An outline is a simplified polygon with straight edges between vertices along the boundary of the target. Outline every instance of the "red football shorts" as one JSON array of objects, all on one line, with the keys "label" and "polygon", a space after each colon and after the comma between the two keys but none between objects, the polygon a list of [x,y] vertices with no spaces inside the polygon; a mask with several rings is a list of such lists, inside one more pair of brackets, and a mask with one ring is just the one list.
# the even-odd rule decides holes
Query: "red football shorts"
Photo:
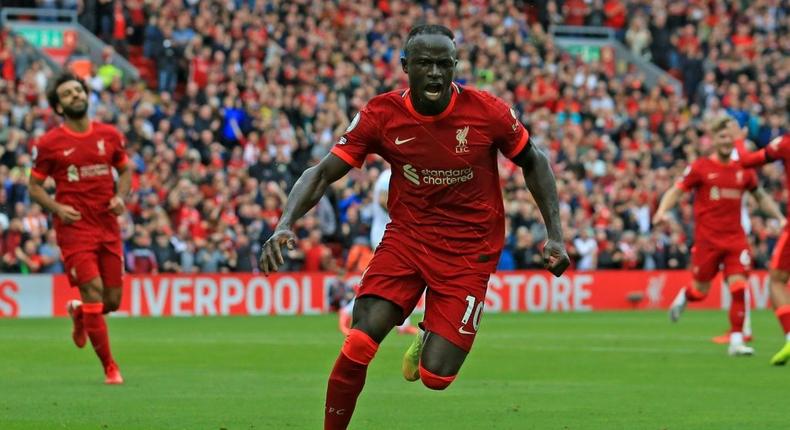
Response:
[{"label": "red football shorts", "polygon": [[360,282],[359,297],[374,296],[383,298],[401,307],[404,319],[410,315],[427,288],[423,326],[425,330],[439,335],[466,351],[471,349],[481,320],[489,278],[493,268],[492,262],[476,262],[474,258],[467,259],[462,256],[444,255],[440,256],[416,244],[407,244],[390,235],[385,235]]},{"label": "red football shorts", "polygon": [[787,226],[776,243],[770,263],[769,268],[784,271],[790,271],[790,226]]},{"label": "red football shorts", "polygon": [[72,287],[77,287],[84,284],[97,277],[101,277],[104,287],[115,288],[122,288],[123,262],[121,241],[97,243],[92,249],[81,249],[73,252],[63,249],[63,257],[65,270]]},{"label": "red football shorts", "polygon": [[708,282],[712,280],[719,271],[722,264],[725,278],[734,275],[742,274],[746,276],[751,269],[752,261],[748,245],[743,243],[724,248],[704,243],[698,243],[693,246],[691,251],[693,279],[700,282]]}]

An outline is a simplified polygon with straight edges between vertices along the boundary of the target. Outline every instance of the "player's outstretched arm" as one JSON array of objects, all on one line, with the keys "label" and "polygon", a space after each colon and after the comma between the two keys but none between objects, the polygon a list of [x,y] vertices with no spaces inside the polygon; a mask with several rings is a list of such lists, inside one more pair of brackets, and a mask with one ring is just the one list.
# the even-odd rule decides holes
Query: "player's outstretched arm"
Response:
[{"label": "player's outstretched arm", "polygon": [[543,254],[544,267],[558,277],[566,270],[570,263],[568,255],[565,250],[560,219],[558,197],[555,178],[548,159],[545,153],[536,147],[534,143],[530,142],[523,151],[512,160],[521,167],[528,188],[536,202],[544,220],[548,235],[548,239],[544,247]]},{"label": "player's outstretched arm", "polygon": [[729,121],[729,127],[734,140],[735,148],[738,153],[739,162],[743,167],[754,168],[759,167],[771,161],[766,153],[765,148],[755,151],[749,151],[746,147],[747,130],[744,127],[742,130],[736,121]]},{"label": "player's outstretched arm", "polygon": [[306,169],[295,184],[288,197],[283,214],[273,234],[262,246],[259,262],[260,270],[266,274],[276,271],[278,267],[284,263],[281,247],[285,245],[290,249],[295,248],[296,237],[291,229],[294,222],[300,218],[316,205],[323,195],[330,184],[346,175],[352,166],[330,152],[318,165]]},{"label": "player's outstretched arm", "polygon": [[778,220],[783,227],[786,223],[786,218],[782,214],[777,204],[765,191],[762,187],[759,187],[754,190],[751,193],[759,205],[760,209],[766,213],[771,217]]},{"label": "player's outstretched arm", "polygon": [[675,207],[680,198],[684,194],[684,190],[677,185],[674,185],[663,195],[658,208],[652,220],[653,224],[658,224],[667,220],[667,212]]},{"label": "player's outstretched arm", "polygon": [[29,181],[28,187],[30,196],[33,200],[47,210],[58,216],[64,223],[69,224],[81,219],[81,214],[71,206],[60,204],[54,200],[44,188],[44,180],[31,175]]},{"label": "player's outstretched arm", "polygon": [[745,145],[745,141],[742,139],[736,139],[735,146],[738,153],[740,163],[745,167],[752,168],[759,167],[771,161],[767,155],[765,149],[761,149],[757,151],[752,152],[748,150]]}]

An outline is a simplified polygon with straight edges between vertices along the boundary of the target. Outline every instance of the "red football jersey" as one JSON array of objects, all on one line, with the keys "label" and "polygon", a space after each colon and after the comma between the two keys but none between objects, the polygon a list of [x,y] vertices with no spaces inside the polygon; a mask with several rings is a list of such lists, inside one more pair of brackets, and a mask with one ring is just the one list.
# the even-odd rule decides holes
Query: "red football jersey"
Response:
[{"label": "red football jersey", "polygon": [[64,253],[91,246],[98,241],[120,240],[120,232],[116,216],[108,208],[110,201],[115,194],[115,182],[111,167],[121,168],[128,162],[123,136],[112,126],[92,121],[89,130],[84,133],[74,132],[62,125],[49,131],[33,146],[32,153],[34,164],[31,174],[42,180],[52,176],[56,184],[55,200],[59,203],[70,205],[81,213],[82,219],[69,225],[63,224],[58,216],[54,216],[54,225],[57,232],[58,243],[64,249]]},{"label": "red football jersey", "polygon": [[517,118],[515,112],[501,100],[487,93],[452,84],[452,98],[445,111],[435,116],[423,116],[414,110],[408,90],[398,90],[374,97],[356,116],[332,150],[334,154],[355,167],[361,167],[368,153],[376,153],[390,163],[393,172],[389,188],[388,208],[391,218],[386,232],[398,235],[399,239],[432,251],[461,256],[472,261],[488,261],[488,256],[495,264],[504,242],[504,211],[497,164],[497,150],[512,159],[527,146],[529,134]]},{"label": "red football jersey", "polygon": [[683,178],[678,182],[678,186],[685,191],[695,191],[694,209],[695,219],[695,242],[711,244],[718,247],[725,248],[746,242],[746,238],[741,221],[742,196],[744,191],[754,191],[758,186],[757,174],[751,169],[746,169],[736,162],[723,163],[717,160],[715,156],[700,158],[688,167]]}]

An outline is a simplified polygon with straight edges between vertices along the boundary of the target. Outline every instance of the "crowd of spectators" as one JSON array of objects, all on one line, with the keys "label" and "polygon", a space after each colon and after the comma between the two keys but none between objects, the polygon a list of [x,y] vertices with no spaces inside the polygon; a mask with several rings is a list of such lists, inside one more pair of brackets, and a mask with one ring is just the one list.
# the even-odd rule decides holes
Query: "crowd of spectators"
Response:
[{"label": "crowd of spectators", "polygon": [[[734,117],[759,148],[786,130],[790,39],[788,10],[780,0],[656,0],[424,1],[417,4],[395,0],[364,1],[258,0],[88,0],[51,2],[47,6],[79,7],[80,21],[124,55],[144,57],[156,66],[154,82],[124,85],[118,80],[92,82],[91,116],[117,126],[124,134],[136,170],[127,213],[121,219],[128,271],[136,273],[254,271],[259,243],[271,233],[281,214],[286,196],[301,172],[327,154],[356,111],[377,94],[408,85],[398,62],[404,36],[415,22],[442,23],[455,31],[459,59],[456,81],[492,92],[514,106],[535,142],[548,148],[557,175],[564,232],[576,269],[686,269],[694,226],[690,198],[679,205],[674,222],[655,228],[649,221],[660,197],[691,161],[710,152],[710,139],[705,132],[705,119],[726,113]],[[27,195],[26,184],[31,164],[30,143],[58,121],[43,97],[48,73],[39,61],[14,58],[15,47],[23,43],[0,30],[0,271],[55,272],[62,270],[49,218]],[[372,185],[387,164],[372,155],[364,167],[334,184],[316,208],[295,225],[301,243],[289,256],[287,270],[356,270],[359,252],[346,268],[348,249],[369,249]],[[558,49],[546,29],[553,24],[609,26],[633,52],[659,65],[684,83],[682,93],[663,82],[649,89],[638,69],[608,57],[586,63]],[[545,228],[516,166],[501,157],[500,172],[507,216],[507,243],[499,269],[538,269]],[[748,200],[745,213],[757,267],[764,267],[780,231],[776,221],[764,218]],[[788,199],[779,166],[764,167],[761,182],[784,207]]]}]

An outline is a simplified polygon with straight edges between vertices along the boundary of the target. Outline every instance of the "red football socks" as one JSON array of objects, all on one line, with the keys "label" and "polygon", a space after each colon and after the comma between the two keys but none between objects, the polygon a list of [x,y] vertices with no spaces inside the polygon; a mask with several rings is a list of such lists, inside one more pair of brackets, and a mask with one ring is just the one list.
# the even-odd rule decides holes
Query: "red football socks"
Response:
[{"label": "red football socks", "polygon": [[424,368],[420,362],[419,368],[420,378],[425,386],[430,389],[435,390],[443,390],[449,386],[453,382],[457,375],[445,376],[440,376],[433,373]]},{"label": "red football socks", "polygon": [[742,332],[745,316],[745,297],[746,281],[737,281],[730,285],[732,300],[729,312],[729,317],[731,325],[731,332]]},{"label": "red football socks", "polygon": [[707,293],[703,293],[696,289],[692,286],[688,286],[685,291],[685,296],[688,302],[692,302],[704,300],[707,296]]},{"label": "red football socks", "polygon": [[775,310],[775,315],[776,315],[785,334],[790,334],[790,305],[781,306]]},{"label": "red football socks", "polygon": [[341,430],[346,429],[350,421],[359,395],[364,385],[368,365],[375,355],[379,345],[361,330],[351,328],[332,371],[330,375],[327,390],[324,427],[325,430]]},{"label": "red football socks", "polygon": [[109,337],[103,313],[103,303],[83,303],[82,307],[83,315],[83,320],[85,329],[96,353],[105,368],[114,361],[110,350]]}]

